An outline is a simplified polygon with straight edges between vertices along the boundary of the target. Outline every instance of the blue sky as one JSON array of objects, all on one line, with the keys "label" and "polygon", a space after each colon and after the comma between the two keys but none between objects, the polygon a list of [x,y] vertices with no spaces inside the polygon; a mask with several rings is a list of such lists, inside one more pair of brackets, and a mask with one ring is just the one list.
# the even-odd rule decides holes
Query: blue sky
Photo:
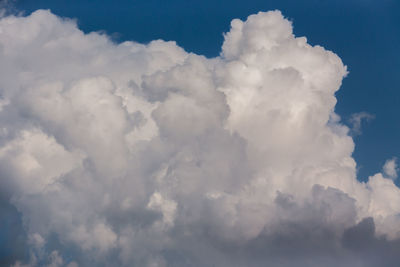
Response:
[{"label": "blue sky", "polygon": [[322,0],[292,1],[288,0],[274,1],[266,0],[232,1],[191,1],[183,0],[161,1],[152,0],[144,1],[123,0],[118,2],[105,0],[94,1],[40,0],[17,0],[16,7],[27,14],[40,8],[47,9],[58,15],[77,19],[79,27],[86,32],[103,30],[112,36],[117,41],[133,40],[145,43],[155,39],[174,40],[187,51],[211,57],[219,55],[223,39],[222,32],[228,31],[230,21],[235,18],[243,19],[256,12],[278,9],[294,23],[294,33],[298,36],[306,36],[311,44],[320,45],[338,54],[347,66],[350,73],[344,80],[341,88],[337,94],[338,102],[336,110],[346,124],[352,113],[367,112],[374,115],[375,119],[362,124],[362,134],[355,137],[356,146],[354,156],[359,166],[359,178],[364,179],[380,170],[386,160],[393,157],[399,157],[400,141],[400,74],[400,54],[398,50],[400,46],[400,2],[393,0],[374,1],[370,0],[333,1]]}]

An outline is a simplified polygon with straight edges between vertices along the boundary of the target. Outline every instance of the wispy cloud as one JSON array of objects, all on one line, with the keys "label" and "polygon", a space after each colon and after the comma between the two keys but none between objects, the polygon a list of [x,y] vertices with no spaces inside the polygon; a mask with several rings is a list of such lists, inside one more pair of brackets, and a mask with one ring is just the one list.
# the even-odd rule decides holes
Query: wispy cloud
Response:
[{"label": "wispy cloud", "polygon": [[383,167],[383,171],[388,177],[393,179],[397,178],[398,172],[397,158],[392,158],[394,159],[387,160],[384,165]]},{"label": "wispy cloud", "polygon": [[354,136],[362,134],[362,125],[363,121],[368,122],[374,119],[375,117],[375,115],[365,112],[358,112],[360,113],[356,113],[352,114],[349,120],[350,125],[351,123],[351,129],[350,127],[351,132],[350,133]]}]

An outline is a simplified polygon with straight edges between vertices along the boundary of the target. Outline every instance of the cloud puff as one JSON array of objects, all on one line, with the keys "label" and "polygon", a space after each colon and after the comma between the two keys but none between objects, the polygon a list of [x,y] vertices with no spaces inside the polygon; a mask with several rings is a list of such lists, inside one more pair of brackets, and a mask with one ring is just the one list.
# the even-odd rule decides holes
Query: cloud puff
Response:
[{"label": "cloud puff", "polygon": [[396,158],[392,158],[394,159],[388,160],[386,161],[383,167],[383,171],[388,177],[393,179],[397,178],[398,167],[397,163],[397,159]]},{"label": "cloud puff", "polygon": [[305,37],[296,38],[292,32],[292,25],[279,11],[263,12],[248,17],[246,21],[233,20],[224,42],[220,56],[212,59],[186,52],[173,42],[154,41],[146,45],[130,42],[115,44],[105,35],[81,32],[73,20],[60,18],[47,11],[39,10],[26,17],[7,16],[0,20],[0,91],[1,95],[0,130],[0,185],[4,196],[21,214],[30,252],[29,258],[22,259],[15,265],[48,266],[227,266],[358,266],[394,265],[399,259],[393,251],[399,248],[400,190],[393,182],[396,166],[387,162],[382,173],[372,176],[367,183],[358,182],[356,175],[356,164],[352,156],[354,145],[348,129],[334,112],[335,96],[347,71],[339,57],[319,46],[309,46]]}]

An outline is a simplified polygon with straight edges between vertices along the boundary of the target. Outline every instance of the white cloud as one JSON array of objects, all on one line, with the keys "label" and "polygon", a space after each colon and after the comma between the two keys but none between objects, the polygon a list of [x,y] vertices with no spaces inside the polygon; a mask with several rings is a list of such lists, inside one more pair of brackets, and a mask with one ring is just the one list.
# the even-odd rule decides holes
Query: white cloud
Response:
[{"label": "white cloud", "polygon": [[[334,112],[336,101],[335,94],[348,71],[337,55],[319,46],[310,46],[305,37],[295,38],[291,23],[278,11],[252,15],[246,21],[234,20],[222,48],[221,56],[212,59],[186,52],[173,42],[154,41],[145,46],[134,42],[113,43],[105,36],[97,33],[83,34],[72,20],[59,18],[47,11],[40,10],[27,17],[8,16],[0,20],[0,92],[1,96],[0,183],[11,202],[21,212],[27,234],[44,245],[40,252],[31,244],[31,265],[69,266],[92,266],[97,264],[131,266],[339,266],[374,266],[368,248],[396,247],[399,237],[400,189],[390,180],[397,175],[395,161],[385,164],[384,175],[377,173],[366,183],[358,182],[356,175],[356,164],[352,156],[354,145],[348,129]],[[370,246],[360,252],[353,250],[361,236],[368,236]],[[388,266],[398,257],[381,259]]]},{"label": "white cloud", "polygon": [[393,179],[397,178],[398,167],[397,163],[397,159],[396,158],[392,158],[394,159],[388,160],[386,161],[383,167],[383,171],[388,177]]}]

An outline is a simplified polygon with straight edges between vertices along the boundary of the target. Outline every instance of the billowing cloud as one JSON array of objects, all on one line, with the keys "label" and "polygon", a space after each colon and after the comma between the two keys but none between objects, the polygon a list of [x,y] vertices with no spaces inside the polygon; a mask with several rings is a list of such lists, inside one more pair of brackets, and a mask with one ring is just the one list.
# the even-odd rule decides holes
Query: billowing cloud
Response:
[{"label": "billowing cloud", "polygon": [[296,38],[292,32],[292,24],[278,11],[260,13],[248,17],[247,21],[233,20],[219,56],[211,59],[185,51],[173,42],[155,41],[145,45],[132,42],[115,44],[102,34],[81,32],[73,20],[59,18],[48,11],[40,10],[26,17],[7,16],[0,20],[0,175],[1,196],[14,206],[22,216],[29,256],[14,262],[16,266],[324,266],[394,266],[399,257],[395,252],[400,248],[400,190],[393,182],[395,164],[388,162],[383,173],[374,174],[365,184],[356,178],[356,164],[352,156],[354,145],[348,129],[334,112],[335,96],[347,71],[339,57],[319,46],[309,46],[305,37]]}]

